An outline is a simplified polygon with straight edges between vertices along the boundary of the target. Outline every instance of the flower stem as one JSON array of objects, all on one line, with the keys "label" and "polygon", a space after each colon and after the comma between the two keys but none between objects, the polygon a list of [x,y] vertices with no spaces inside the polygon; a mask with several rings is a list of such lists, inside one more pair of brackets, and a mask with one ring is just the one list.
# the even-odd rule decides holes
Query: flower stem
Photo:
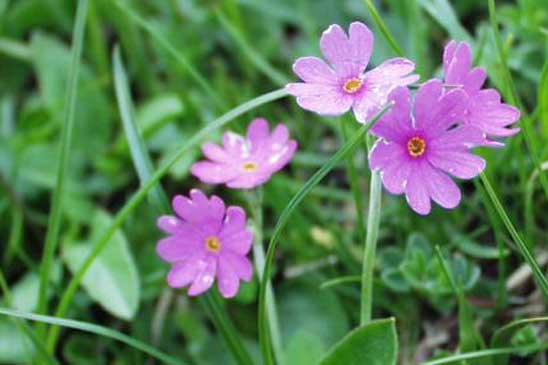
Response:
[{"label": "flower stem", "polygon": [[367,227],[364,251],[362,273],[361,301],[360,320],[360,325],[365,325],[370,321],[372,316],[373,290],[373,279],[376,248],[381,215],[381,207],[382,189],[380,173],[376,171],[371,172],[369,199],[369,206],[367,220]]},{"label": "flower stem", "polygon": [[[262,187],[258,187],[254,192],[249,192],[247,195],[251,208],[253,220],[254,237],[253,244],[253,254],[255,267],[260,281],[262,280],[265,263],[265,255],[263,245],[263,212],[262,208],[263,198],[263,191]],[[273,289],[270,279],[267,283],[266,302],[267,315],[269,323],[269,328],[274,354],[279,363],[283,363],[282,343],[281,338],[275,298]]]}]

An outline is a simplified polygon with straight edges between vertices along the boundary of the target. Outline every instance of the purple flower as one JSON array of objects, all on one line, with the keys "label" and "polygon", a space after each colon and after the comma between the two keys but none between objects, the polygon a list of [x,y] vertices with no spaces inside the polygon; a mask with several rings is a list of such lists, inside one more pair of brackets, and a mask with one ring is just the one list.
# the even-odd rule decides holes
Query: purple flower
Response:
[{"label": "purple flower", "polygon": [[471,147],[485,144],[485,135],[480,129],[469,124],[454,126],[460,120],[467,100],[466,93],[460,89],[454,89],[444,94],[441,81],[431,80],[423,85],[416,94],[413,113],[411,109],[410,91],[404,86],[394,90],[388,98],[396,103],[372,129],[372,133],[382,138],[377,141],[369,156],[370,167],[375,170],[380,170],[384,187],[392,194],[405,194],[409,204],[418,214],[427,215],[431,209],[431,199],[446,209],[456,208],[462,196],[458,187],[448,174],[463,179],[470,179],[478,175],[485,168],[485,160],[469,152]]},{"label": "purple flower", "polygon": [[290,161],[296,150],[298,143],[294,140],[289,140],[289,131],[285,125],[280,124],[270,133],[268,123],[265,119],[255,119],[248,127],[246,137],[230,132],[226,132],[223,137],[223,147],[208,142],[202,146],[203,153],[209,160],[195,163],[191,169],[192,174],[205,183],[215,184],[224,183],[231,188],[249,189],[260,185],[269,180],[272,174],[280,170]]},{"label": "purple flower", "polygon": [[223,201],[218,196],[212,196],[209,200],[200,190],[194,189],[190,193],[190,198],[180,195],[174,197],[172,205],[177,216],[161,216],[157,222],[158,227],[169,235],[159,241],[156,248],[159,256],[164,260],[172,264],[172,268],[168,274],[167,281],[170,286],[176,288],[184,287],[190,284],[188,294],[192,296],[199,295],[210,288],[216,276],[219,290],[222,295],[227,298],[235,296],[239,288],[239,280],[250,281],[253,270],[249,260],[246,256],[250,250],[252,244],[253,236],[246,226],[246,215],[243,209],[237,206],[230,206],[226,209]]},{"label": "purple flower", "polygon": [[516,122],[520,117],[520,111],[516,108],[510,105],[501,103],[501,98],[499,93],[493,89],[481,89],[486,80],[486,72],[483,68],[479,67],[472,68],[472,53],[469,45],[465,42],[450,41],[446,46],[444,50],[443,59],[445,78],[447,84],[461,85],[469,98],[463,118],[464,122],[479,127],[488,135],[495,137],[504,137],[513,135],[519,132],[519,128],[506,128],[510,125]]},{"label": "purple flower", "polygon": [[321,59],[314,57],[304,57],[297,59],[293,66],[293,71],[305,82],[299,83],[291,83],[286,86],[286,90],[292,95],[296,96],[297,103],[303,108],[324,115],[340,115],[352,108],[356,118],[360,123],[364,123],[380,110],[385,102],[388,95],[394,88],[410,84],[418,80],[419,76],[410,73],[414,71],[414,63],[404,58],[391,58],[372,70],[365,72],[373,49],[374,40],[373,35],[367,26],[359,22],[354,22],[350,25],[348,37],[339,25],[332,25],[323,32],[320,42],[320,48],[330,67]]}]

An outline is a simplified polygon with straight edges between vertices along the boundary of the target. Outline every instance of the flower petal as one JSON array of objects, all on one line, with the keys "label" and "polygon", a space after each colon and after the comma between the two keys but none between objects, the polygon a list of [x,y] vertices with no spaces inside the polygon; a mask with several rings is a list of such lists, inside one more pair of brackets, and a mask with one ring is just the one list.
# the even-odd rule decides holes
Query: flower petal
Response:
[{"label": "flower petal", "polygon": [[297,148],[297,141],[291,140],[280,148],[276,150],[272,150],[266,157],[266,166],[262,166],[264,172],[267,173],[267,172],[271,174],[280,170],[290,161],[294,154]]},{"label": "flower petal", "polygon": [[295,96],[298,104],[304,109],[315,112],[322,115],[341,115],[349,110],[353,102],[354,98],[349,94],[344,93],[338,84],[337,86],[318,84],[296,83],[290,83],[285,88],[288,93]]},{"label": "flower petal", "polygon": [[271,172],[263,172],[259,171],[257,172],[241,174],[234,179],[227,182],[226,186],[232,189],[251,189],[261,185],[265,183],[269,180],[271,176]]},{"label": "flower petal", "polygon": [[156,249],[157,254],[166,262],[175,262],[184,260],[193,255],[202,252],[200,244],[201,238],[190,230],[187,231],[188,235],[184,235],[170,236],[159,240]]},{"label": "flower petal", "polygon": [[434,166],[456,177],[463,179],[470,179],[476,176],[484,170],[486,163],[484,159],[471,153],[458,150],[450,151],[452,150],[430,150],[427,156],[428,161]]},{"label": "flower petal", "polygon": [[237,293],[239,288],[239,278],[235,271],[227,260],[220,258],[218,262],[217,280],[217,284],[221,295],[225,298],[230,298],[234,297]]},{"label": "flower petal", "polygon": [[205,156],[205,157],[214,162],[222,163],[228,161],[228,156],[226,152],[219,146],[213,143],[209,142],[208,142],[202,145],[202,151]]},{"label": "flower petal", "polygon": [[467,93],[469,97],[472,97],[478,93],[486,80],[487,76],[485,69],[480,67],[476,67],[469,72],[466,76],[463,83],[464,89]]},{"label": "flower petal", "polygon": [[472,54],[471,49],[468,43],[464,42],[457,43],[457,45],[447,66],[445,70],[445,82],[449,84],[458,84],[463,85],[469,72],[471,68],[472,62]]},{"label": "flower petal", "polygon": [[480,146],[484,146],[488,143],[484,132],[479,128],[470,124],[461,125],[444,133],[436,138],[429,141],[429,147],[438,150],[442,150],[446,149],[453,150],[467,150],[473,147]]},{"label": "flower petal", "polygon": [[257,118],[252,121],[249,125],[247,129],[247,133],[246,138],[247,138],[251,153],[256,153],[268,140],[270,136],[269,126],[267,121],[262,118]]},{"label": "flower petal", "polygon": [[224,133],[223,138],[223,145],[226,152],[234,158],[244,158],[248,157],[250,153],[250,149],[246,141],[242,136],[235,133],[229,131]]},{"label": "flower petal", "polygon": [[505,128],[518,121],[520,117],[520,111],[516,108],[510,105],[501,103],[500,99],[500,95],[496,90],[490,89],[479,91],[470,102],[468,106],[468,122],[471,124],[480,128],[489,135],[503,137],[515,134],[520,130],[516,128],[512,129]]},{"label": "flower petal", "polygon": [[252,277],[253,273],[253,268],[251,263],[249,259],[245,256],[237,254],[231,251],[223,252],[222,259],[228,261],[233,269],[240,279],[246,281],[250,281]]},{"label": "flower petal", "polygon": [[224,235],[229,236],[246,228],[246,213],[241,207],[237,206],[229,206],[226,211],[226,214],[221,231],[220,232],[220,236]]},{"label": "flower petal", "polygon": [[242,255],[246,255],[250,250],[252,245],[253,239],[253,233],[249,230],[246,229],[228,234],[223,231],[219,234],[219,238],[222,242],[223,246],[222,245],[223,249],[227,249],[238,254]]},{"label": "flower petal", "polygon": [[320,47],[324,56],[333,66],[337,71],[343,68],[356,76],[365,70],[371,56],[374,40],[373,35],[367,26],[359,22],[353,22],[349,28],[349,36],[348,38],[343,29],[338,25],[332,25],[326,30],[323,33],[320,40]]},{"label": "flower petal", "polygon": [[192,165],[190,170],[192,175],[198,178],[201,182],[209,184],[216,184],[225,183],[235,178],[239,175],[239,171],[235,168],[234,164],[210,162],[208,161],[201,161]]},{"label": "flower petal", "polygon": [[405,190],[406,200],[413,210],[419,214],[426,215],[430,213],[431,209],[431,204],[428,189],[423,177],[421,169],[421,163],[416,163],[414,167],[411,169]]},{"label": "flower petal", "polygon": [[213,283],[216,275],[217,267],[217,259],[212,255],[207,255],[202,259],[196,260],[194,264],[198,266],[198,271],[187,293],[191,296],[195,296],[201,294],[209,289]]},{"label": "flower petal", "polygon": [[180,288],[189,285],[196,277],[200,269],[200,262],[202,262],[203,258],[199,256],[194,256],[189,259],[182,262],[175,263],[169,272],[167,278],[168,285],[174,288]]},{"label": "flower petal", "polygon": [[384,186],[391,194],[400,194],[404,192],[407,181],[410,171],[410,164],[405,154],[405,151],[400,144],[392,142],[386,142],[382,140],[378,140],[373,147],[369,156],[369,164],[371,169],[381,171],[381,178]]},{"label": "flower petal", "polygon": [[388,100],[394,101],[394,105],[392,107],[370,130],[373,135],[379,136],[391,141],[402,141],[407,138],[412,128],[412,123],[410,111],[411,103],[411,96],[408,88],[404,87],[398,87],[389,95]]},{"label": "flower petal", "polygon": [[444,208],[449,209],[455,208],[460,202],[461,198],[461,194],[460,190],[453,180],[443,172],[437,170],[428,163],[424,163],[422,166],[422,175],[424,179],[424,183],[426,184],[429,195],[434,201]]},{"label": "flower petal", "polygon": [[176,233],[179,229],[181,229],[182,224],[181,220],[174,216],[168,215],[162,215],[164,216],[160,216],[157,220],[157,227],[167,233],[172,234]]},{"label": "flower petal", "polygon": [[294,73],[303,81],[307,83],[317,84],[336,85],[339,83],[338,77],[332,69],[322,60],[316,57],[302,57],[297,59],[293,66]]}]

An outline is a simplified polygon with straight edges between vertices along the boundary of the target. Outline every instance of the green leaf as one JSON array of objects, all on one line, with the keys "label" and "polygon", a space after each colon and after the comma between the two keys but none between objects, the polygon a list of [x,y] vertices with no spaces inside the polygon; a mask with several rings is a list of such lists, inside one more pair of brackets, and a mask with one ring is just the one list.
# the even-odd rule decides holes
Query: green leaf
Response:
[{"label": "green leaf", "polygon": [[430,14],[449,34],[454,39],[462,41],[466,41],[469,43],[473,43],[473,39],[465,28],[461,25],[457,16],[449,1],[447,0],[418,0],[418,4]]},{"label": "green leaf", "polygon": [[[138,308],[140,291],[140,284],[134,260],[129,250],[127,241],[122,231],[117,229],[103,252],[97,257],[84,277],[82,283],[88,294],[106,310],[115,316],[128,320],[133,318]],[[112,218],[108,213],[98,210],[92,218],[90,238],[84,242],[65,242],[62,251],[63,259],[72,273],[76,273],[93,248],[90,242],[95,242],[112,223]]]},{"label": "green leaf", "polygon": [[548,138],[548,58],[544,65],[539,83],[538,90],[538,103],[540,111],[539,119],[540,119],[542,127],[540,129],[544,135],[543,136],[544,138]]},{"label": "green leaf", "polygon": [[397,339],[395,325],[395,319],[389,319],[375,320],[364,326],[359,327],[351,332],[331,349],[327,356],[319,363],[322,365],[383,365],[396,365],[398,350]]},{"label": "green leaf", "polygon": [[35,349],[31,341],[26,336],[26,335],[20,332],[14,322],[5,318],[0,318],[0,362],[17,363],[26,363],[32,360]]},{"label": "green leaf", "polygon": [[325,348],[322,342],[317,335],[309,333],[308,331],[298,331],[288,342],[285,352],[285,363],[288,364],[311,365],[316,365],[325,351]]}]

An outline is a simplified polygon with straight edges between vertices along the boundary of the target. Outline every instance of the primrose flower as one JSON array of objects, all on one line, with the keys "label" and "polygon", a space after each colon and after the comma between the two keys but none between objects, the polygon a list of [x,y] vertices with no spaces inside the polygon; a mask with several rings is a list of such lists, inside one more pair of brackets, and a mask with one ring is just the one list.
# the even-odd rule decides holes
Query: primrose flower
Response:
[{"label": "primrose flower", "polygon": [[485,144],[485,135],[480,129],[470,124],[455,126],[456,122],[462,117],[463,107],[467,101],[466,93],[460,89],[454,89],[444,94],[441,80],[431,80],[420,87],[416,95],[412,112],[409,89],[402,87],[395,89],[388,99],[395,101],[394,107],[382,117],[380,121],[372,128],[372,133],[381,137],[375,144],[369,155],[370,168],[380,171],[384,187],[392,194],[405,194],[408,203],[415,212],[425,215],[431,211],[431,199],[446,209],[456,208],[462,196],[458,187],[448,174],[463,179],[470,179],[478,175],[485,167],[485,162],[482,158],[470,153],[470,148]]},{"label": "primrose flower", "polygon": [[500,95],[495,89],[481,89],[486,80],[486,72],[483,68],[479,67],[472,68],[472,54],[470,46],[465,42],[450,41],[446,46],[444,50],[443,59],[445,82],[449,84],[461,85],[469,98],[463,118],[463,122],[479,127],[488,135],[495,137],[504,137],[513,135],[519,132],[519,128],[506,128],[517,121],[520,117],[520,111],[516,108],[510,105],[502,103]]},{"label": "primrose flower", "polygon": [[216,184],[224,183],[231,188],[249,189],[260,185],[269,180],[272,174],[282,169],[290,161],[296,150],[298,143],[294,140],[289,140],[289,129],[284,125],[279,123],[270,134],[268,123],[265,119],[256,119],[248,126],[246,138],[232,132],[226,132],[223,137],[223,147],[208,142],[202,146],[202,151],[209,161],[201,161],[194,164],[191,168],[191,173],[205,183]]},{"label": "primrose flower", "polygon": [[396,87],[408,85],[418,80],[419,76],[412,74],[414,67],[414,63],[404,58],[391,58],[372,70],[365,72],[373,50],[374,38],[372,33],[367,26],[359,22],[352,22],[349,28],[348,37],[339,25],[332,25],[323,32],[320,41],[320,48],[329,65],[319,58],[313,57],[304,57],[297,59],[293,66],[294,73],[302,79],[302,83],[291,83],[286,86],[286,90],[292,95],[296,96],[296,101],[303,108],[324,115],[340,115],[352,108],[358,122],[364,123],[380,110],[390,92]]},{"label": "primrose flower", "polygon": [[200,190],[194,189],[190,191],[190,197],[179,195],[174,197],[172,205],[177,216],[161,216],[157,222],[158,227],[169,235],[158,242],[156,249],[159,256],[173,265],[166,280],[171,287],[178,288],[190,285],[188,294],[192,296],[198,295],[208,290],[216,278],[219,291],[226,298],[235,296],[238,291],[240,280],[249,281],[252,276],[252,266],[247,256],[252,244],[253,234],[246,226],[246,215],[243,209],[237,206],[230,206],[225,209],[225,204],[219,197],[213,196],[209,199]]}]

